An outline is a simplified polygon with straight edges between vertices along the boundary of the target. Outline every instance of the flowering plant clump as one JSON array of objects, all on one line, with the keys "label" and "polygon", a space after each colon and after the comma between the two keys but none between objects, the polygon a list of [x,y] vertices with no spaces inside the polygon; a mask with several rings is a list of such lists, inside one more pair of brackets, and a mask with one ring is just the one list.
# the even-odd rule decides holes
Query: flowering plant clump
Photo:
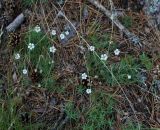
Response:
[{"label": "flowering plant clump", "polygon": [[[80,1],[70,2],[72,1],[58,0],[53,1],[45,0],[23,0],[36,3],[21,10],[29,9],[26,13],[30,15],[23,23],[19,23],[13,32],[8,26],[8,38],[3,34],[6,28],[3,17],[0,21],[5,27],[0,30],[0,37],[2,37],[2,49],[0,43],[0,92],[2,105],[0,113],[0,130],[13,129],[19,130],[42,129],[77,129],[92,130],[115,129],[117,128],[129,130],[136,130],[146,128],[152,126],[158,127],[157,117],[151,120],[140,120],[138,118],[145,119],[150,113],[150,105],[153,101],[157,101],[157,95],[159,92],[160,81],[159,76],[160,70],[158,50],[158,30],[151,24],[159,24],[154,22],[158,11],[155,7],[158,0],[125,0],[123,2],[116,2],[111,0],[108,4],[104,1],[96,0],[88,0],[82,5]],[[130,105],[134,105],[138,121],[132,115],[133,114]],[[140,1],[148,2],[146,14],[145,6],[138,5]],[[133,118],[130,120],[120,120],[125,116],[127,117],[131,115]],[[147,94],[150,98],[140,100],[142,96]],[[136,108],[144,106],[149,109],[148,111]],[[111,19],[110,23],[105,20],[105,17]],[[124,10],[116,10],[120,7]],[[7,11],[2,9],[2,13]],[[159,84],[154,82],[159,80]],[[142,91],[143,87],[147,91]],[[146,93],[149,89],[150,94]],[[61,4],[55,1],[63,2]],[[154,107],[158,108],[156,103]],[[118,101],[118,97],[122,97]],[[114,124],[118,121],[118,125]],[[115,7],[110,7],[115,4]],[[18,3],[16,1],[16,8]],[[135,44],[132,44],[133,40]],[[147,23],[149,21],[149,26]]]},{"label": "flowering plant clump", "polygon": [[[42,32],[41,28],[37,25],[36,27],[26,32],[26,34],[24,38],[24,43],[28,43],[24,46],[19,46],[23,48],[16,48],[16,53],[13,54],[15,60],[20,59],[18,58],[22,57],[25,59],[20,58],[25,61],[22,62],[17,64],[18,68],[21,71],[22,75],[27,75],[28,77],[29,78],[25,78],[22,82],[24,85],[24,86],[28,85],[29,82],[35,84],[37,87],[39,82],[39,85],[40,83],[42,87],[47,87],[48,89],[52,89],[52,86],[55,81],[53,77],[53,75],[52,71],[54,68],[54,60],[52,55],[50,55],[50,53],[53,54],[55,53],[57,49],[56,48],[52,43],[53,43],[53,39],[50,38],[46,33],[47,32]],[[49,33],[50,36],[55,35],[56,35],[57,31],[53,28]],[[22,52],[21,55],[18,52]],[[25,50],[23,53],[22,50]],[[23,67],[24,65],[24,68],[20,68]]]}]

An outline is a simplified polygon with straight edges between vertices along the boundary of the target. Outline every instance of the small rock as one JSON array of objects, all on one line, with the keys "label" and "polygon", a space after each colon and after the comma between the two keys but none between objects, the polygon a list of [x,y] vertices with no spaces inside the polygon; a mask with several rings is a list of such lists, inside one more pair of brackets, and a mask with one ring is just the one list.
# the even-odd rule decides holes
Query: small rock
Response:
[{"label": "small rock", "polygon": [[139,74],[138,79],[139,77],[139,81],[140,81],[143,88],[146,89],[147,89],[146,86],[147,88],[146,84],[147,78],[147,73],[146,72],[142,70]]},{"label": "small rock", "polygon": [[53,106],[55,106],[57,102],[55,97],[51,97],[50,101],[50,105]]},{"label": "small rock", "polygon": [[83,19],[88,19],[89,14],[88,9],[88,7],[86,5],[83,9]]},{"label": "small rock", "polygon": [[155,80],[155,81],[152,86],[153,86],[153,89],[157,91],[159,94],[160,90],[160,80]]}]

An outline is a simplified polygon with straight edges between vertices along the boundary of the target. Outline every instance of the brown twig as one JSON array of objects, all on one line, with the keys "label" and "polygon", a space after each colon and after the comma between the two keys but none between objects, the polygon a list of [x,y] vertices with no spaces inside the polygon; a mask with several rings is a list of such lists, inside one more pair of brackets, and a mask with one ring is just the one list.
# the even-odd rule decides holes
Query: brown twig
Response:
[{"label": "brown twig", "polygon": [[120,30],[121,31],[126,35],[130,42],[134,44],[134,45],[138,45],[142,46],[140,42],[140,41],[139,37],[135,35],[135,34],[130,32],[127,28],[123,26],[119,20],[117,18],[116,14],[115,14],[108,10],[100,3],[96,0],[88,0],[90,3],[99,9],[113,22]]}]

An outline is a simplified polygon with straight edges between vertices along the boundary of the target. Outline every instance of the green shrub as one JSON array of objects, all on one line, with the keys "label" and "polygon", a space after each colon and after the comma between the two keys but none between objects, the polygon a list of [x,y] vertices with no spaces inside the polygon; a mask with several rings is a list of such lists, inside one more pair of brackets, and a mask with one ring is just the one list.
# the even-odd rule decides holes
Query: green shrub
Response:
[{"label": "green shrub", "polygon": [[108,95],[101,91],[94,93],[91,97],[91,105],[87,110],[85,114],[85,121],[86,119],[85,125],[84,123],[82,127],[83,129],[84,130],[88,129],[92,130],[99,129],[104,129],[111,128],[113,126],[115,118],[114,120],[114,118],[113,113],[115,112],[114,108],[115,102],[112,98],[112,97]]},{"label": "green shrub", "polygon": [[153,66],[153,64],[150,58],[144,53],[141,55],[140,54],[140,59],[142,66],[146,68],[147,70],[151,70]]},{"label": "green shrub", "polygon": [[75,107],[74,108],[74,104],[72,102],[68,102],[68,104],[67,102],[65,106],[65,110],[67,117],[71,120],[75,120],[79,118],[79,114]]},{"label": "green shrub", "polygon": [[[41,80],[39,81],[38,81],[37,85],[40,84],[41,84],[41,86],[49,89],[50,90],[54,90],[55,81],[54,78],[54,74],[52,73],[54,69],[54,54],[49,52],[49,48],[54,45],[50,43],[50,41],[46,34],[45,34],[42,32],[36,32],[32,29],[30,29],[26,34],[24,38],[24,42],[19,46],[15,49],[15,53],[19,52],[21,56],[22,57],[18,60],[16,62],[18,70],[22,76],[22,84],[23,86],[27,86],[31,84],[31,79],[28,79],[28,77],[24,75],[23,75],[22,71],[25,67],[28,71],[29,76],[31,76],[31,75],[35,70],[36,69],[41,76]],[[29,50],[28,47],[29,43],[33,43],[35,46],[33,50]]]},{"label": "green shrub", "polygon": [[[137,78],[139,66],[136,61],[136,59],[131,56],[128,56],[122,59],[121,60],[119,63],[115,63],[111,64],[111,65],[107,63],[104,65],[97,55],[89,53],[87,56],[87,65],[90,75],[94,77],[96,75],[98,75],[100,80],[107,84],[112,85],[110,86],[117,84],[117,82],[121,84],[128,84],[135,83],[139,80]],[[131,79],[128,79],[128,75],[131,75]],[[107,69],[106,67],[107,65]]]}]

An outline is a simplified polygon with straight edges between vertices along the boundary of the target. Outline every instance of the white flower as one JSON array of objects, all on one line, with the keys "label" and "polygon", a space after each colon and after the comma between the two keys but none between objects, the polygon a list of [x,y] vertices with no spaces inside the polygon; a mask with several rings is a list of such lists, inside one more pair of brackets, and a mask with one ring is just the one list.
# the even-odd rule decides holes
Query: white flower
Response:
[{"label": "white flower", "polygon": [[93,46],[89,46],[89,50],[91,51],[95,51],[95,47]]},{"label": "white flower", "polygon": [[28,49],[33,50],[35,47],[36,46],[32,43],[29,43],[28,48]]},{"label": "white flower", "polygon": [[86,73],[83,73],[81,76],[82,79],[87,79],[87,77],[88,77]]},{"label": "white flower", "polygon": [[56,30],[52,30],[51,33],[51,35],[55,36],[56,34]]},{"label": "white flower", "polygon": [[102,54],[101,56],[101,60],[102,60],[106,61],[108,58],[107,54]]},{"label": "white flower", "polygon": [[39,89],[41,86],[41,84],[38,84]]},{"label": "white flower", "polygon": [[60,35],[60,39],[62,40],[65,39],[65,36],[62,32]]},{"label": "white flower", "polygon": [[66,31],[65,34],[68,35],[69,35],[69,31]]},{"label": "white flower", "polygon": [[53,46],[49,48],[49,50],[51,53],[55,53],[56,52],[56,48]]},{"label": "white flower", "polygon": [[98,75],[95,75],[94,78],[98,79]]},{"label": "white flower", "polygon": [[16,60],[20,59],[20,54],[18,53],[15,54],[15,58]]},{"label": "white flower", "polygon": [[113,44],[113,43],[112,39],[110,42],[109,40],[109,44]]},{"label": "white flower", "polygon": [[52,61],[49,61],[49,64],[53,64],[54,63],[53,59]]},{"label": "white flower", "polygon": [[117,57],[120,53],[120,50],[119,49],[115,49],[117,50],[114,50],[114,53]]},{"label": "white flower", "polygon": [[27,69],[23,69],[23,74],[27,74],[28,73]]},{"label": "white flower", "polygon": [[127,78],[130,79],[131,79],[131,75],[127,75]]},{"label": "white flower", "polygon": [[53,64],[54,62],[52,59],[51,63]]},{"label": "white flower", "polygon": [[38,32],[42,31],[41,30],[40,26],[36,25],[38,26],[35,26],[34,31],[38,33]]},{"label": "white flower", "polygon": [[89,94],[91,94],[92,90],[90,89],[86,89],[86,93]]},{"label": "white flower", "polygon": [[41,73],[44,71],[41,69],[40,72]]},{"label": "white flower", "polygon": [[37,69],[35,67],[34,72],[37,72]]}]

